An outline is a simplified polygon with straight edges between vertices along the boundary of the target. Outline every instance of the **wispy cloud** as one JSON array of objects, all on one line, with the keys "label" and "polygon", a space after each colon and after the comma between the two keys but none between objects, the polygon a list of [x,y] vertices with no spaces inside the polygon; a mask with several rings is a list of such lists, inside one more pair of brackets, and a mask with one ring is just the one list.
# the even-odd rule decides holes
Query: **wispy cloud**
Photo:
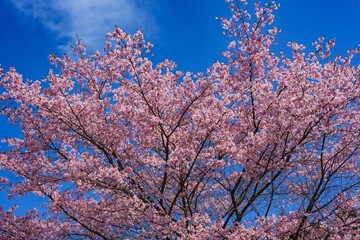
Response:
[{"label": "wispy cloud", "polygon": [[126,31],[133,32],[138,29],[143,31],[150,36],[156,32],[156,25],[155,20],[150,11],[151,7],[149,1],[142,1],[147,3],[141,5],[135,0],[51,0],[47,1],[43,0],[10,0],[18,11],[26,15],[40,20],[44,26],[55,33],[57,37],[66,39],[66,46],[59,46],[62,48],[68,48],[69,45],[73,45],[77,35],[81,38],[86,45],[92,49],[101,49],[104,42],[104,37],[106,33],[113,30],[115,25],[117,25]]}]

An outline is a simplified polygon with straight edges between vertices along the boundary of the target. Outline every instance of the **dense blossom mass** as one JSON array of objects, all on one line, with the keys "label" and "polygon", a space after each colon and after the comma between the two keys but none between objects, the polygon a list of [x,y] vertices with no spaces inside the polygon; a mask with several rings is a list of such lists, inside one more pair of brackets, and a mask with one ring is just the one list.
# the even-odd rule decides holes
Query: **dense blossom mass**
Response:
[{"label": "dense blossom mass", "polygon": [[203,74],[184,73],[176,70],[175,62],[167,60],[154,65],[150,60],[150,43],[145,42],[141,32],[131,35],[118,28],[107,36],[108,40],[102,52],[87,54],[85,46],[78,41],[74,50],[76,57],[50,55],[50,60],[57,68],[41,81],[23,81],[22,76],[12,68],[1,76],[1,114],[22,130],[22,137],[2,139],[9,146],[0,153],[0,169],[18,175],[16,182],[0,177],[1,185],[11,198],[29,193],[46,198],[44,215],[32,210],[21,216],[14,214],[16,207],[0,210],[0,239],[345,239],[360,239],[360,174],[359,170],[360,124],[359,104],[360,90],[360,67],[351,65],[351,60],[360,49],[349,51],[347,56],[331,58],[330,51],[334,44],[333,40],[326,42],[322,37],[313,43],[314,51],[305,52],[305,46],[294,42],[288,44],[292,52],[290,57],[275,53],[272,48],[279,29],[271,26],[278,4],[273,2],[266,4],[255,3],[253,9],[244,1],[229,1],[232,17],[220,19],[230,43],[222,61],[216,62]]}]

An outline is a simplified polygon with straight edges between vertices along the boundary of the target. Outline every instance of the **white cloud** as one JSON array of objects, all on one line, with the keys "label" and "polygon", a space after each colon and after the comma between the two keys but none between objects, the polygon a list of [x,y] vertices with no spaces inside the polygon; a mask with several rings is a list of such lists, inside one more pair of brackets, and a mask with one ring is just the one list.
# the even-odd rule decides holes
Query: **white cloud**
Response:
[{"label": "white cloud", "polygon": [[65,46],[60,47],[69,50],[68,45],[73,45],[77,34],[90,49],[102,49],[104,42],[104,37],[106,33],[114,30],[115,24],[126,31],[133,32],[139,29],[143,31],[148,35],[153,35],[156,31],[156,24],[154,18],[150,13],[150,8],[149,1],[142,1],[142,5],[133,0],[40,0],[11,0],[16,9],[26,15],[40,20],[45,27],[57,34],[57,37],[64,38],[68,41]]}]

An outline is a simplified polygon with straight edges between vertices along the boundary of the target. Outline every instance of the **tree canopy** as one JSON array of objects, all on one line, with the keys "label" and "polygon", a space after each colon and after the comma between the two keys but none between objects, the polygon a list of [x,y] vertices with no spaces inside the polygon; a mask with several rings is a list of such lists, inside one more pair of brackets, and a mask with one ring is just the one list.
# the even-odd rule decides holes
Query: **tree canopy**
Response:
[{"label": "tree canopy", "polygon": [[8,146],[0,155],[0,169],[16,174],[20,180],[15,182],[0,178],[10,197],[31,193],[46,198],[46,213],[40,214],[35,210],[27,212],[26,216],[16,216],[13,208],[0,210],[0,237],[4,239],[261,239],[360,239],[360,175],[359,171],[360,123],[359,104],[360,90],[359,67],[351,64],[352,58],[360,49],[351,50],[346,57],[330,55],[335,40],[325,41],[322,37],[313,43],[313,50],[306,51],[304,46],[295,42],[288,43],[292,53],[289,57],[272,49],[279,29],[271,26],[278,4],[274,2],[263,4],[255,3],[253,12],[245,10],[246,1],[230,1],[231,18],[220,18],[229,42],[228,50],[223,52],[224,59],[210,66],[205,73],[194,74],[177,71],[175,63],[169,60],[153,64],[149,53],[152,45],[145,41],[141,32],[131,35],[118,28],[107,35],[107,41],[102,52],[86,53],[86,48],[79,40],[74,49],[75,56],[48,56],[57,70],[50,70],[47,77],[39,81],[24,81],[14,68],[2,73],[0,83],[3,90],[0,96],[2,107],[1,114],[21,129],[22,137],[2,139]]}]

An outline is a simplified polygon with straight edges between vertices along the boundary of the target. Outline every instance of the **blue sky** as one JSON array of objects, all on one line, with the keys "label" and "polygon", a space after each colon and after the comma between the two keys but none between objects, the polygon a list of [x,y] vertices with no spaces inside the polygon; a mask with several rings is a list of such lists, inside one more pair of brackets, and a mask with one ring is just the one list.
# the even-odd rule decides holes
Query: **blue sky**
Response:
[{"label": "blue sky", "polygon": [[[221,34],[222,30],[220,23],[215,17],[229,16],[228,5],[222,0],[100,0],[0,0],[0,65],[6,71],[12,65],[26,78],[39,79],[47,75],[47,70],[51,67],[48,63],[47,57],[51,51],[59,55],[64,52],[69,51],[69,46],[75,42],[76,34],[92,49],[101,49],[104,43],[106,33],[113,30],[116,24],[127,31],[133,32],[140,28],[145,34],[145,38],[153,43],[154,62],[168,58],[177,62],[179,70],[195,72],[203,71],[216,60],[222,60],[221,52],[226,49],[229,40]],[[322,36],[326,39],[336,38],[335,53],[344,55],[347,49],[355,48],[360,42],[360,4],[353,0],[278,0],[282,7],[277,11],[274,25],[281,28],[282,32],[278,36],[276,48],[280,50],[286,49],[286,42],[295,41],[302,43],[311,51],[311,42]],[[0,137],[11,136],[15,128],[9,128],[0,117]],[[28,206],[37,204],[35,200],[22,199],[18,204],[26,202]],[[0,205],[4,198],[0,193]],[[6,206],[12,203],[6,202]]]},{"label": "blue sky", "polygon": [[[77,34],[89,46],[95,49],[103,46],[105,33],[111,31],[116,24],[128,31],[133,32],[138,29],[144,31],[146,39],[154,43],[155,61],[169,58],[176,61],[181,70],[194,72],[203,71],[213,62],[217,59],[221,59],[220,54],[226,47],[228,39],[221,35],[221,27],[219,21],[215,20],[216,16],[220,17],[229,15],[226,3],[222,0],[207,1],[203,0],[93,0],[0,0],[0,27],[1,31],[0,46],[0,63],[5,70],[14,65],[27,78],[37,79],[46,76],[49,67],[47,57],[50,51],[59,54],[69,50],[69,45],[73,44]],[[321,35],[327,39],[336,37],[336,52],[343,54],[347,48],[355,48],[360,42],[360,5],[351,0],[281,0],[281,8],[277,11],[275,24],[283,30],[278,39],[278,48],[284,48],[288,40],[304,43],[310,47],[311,42]]]}]

